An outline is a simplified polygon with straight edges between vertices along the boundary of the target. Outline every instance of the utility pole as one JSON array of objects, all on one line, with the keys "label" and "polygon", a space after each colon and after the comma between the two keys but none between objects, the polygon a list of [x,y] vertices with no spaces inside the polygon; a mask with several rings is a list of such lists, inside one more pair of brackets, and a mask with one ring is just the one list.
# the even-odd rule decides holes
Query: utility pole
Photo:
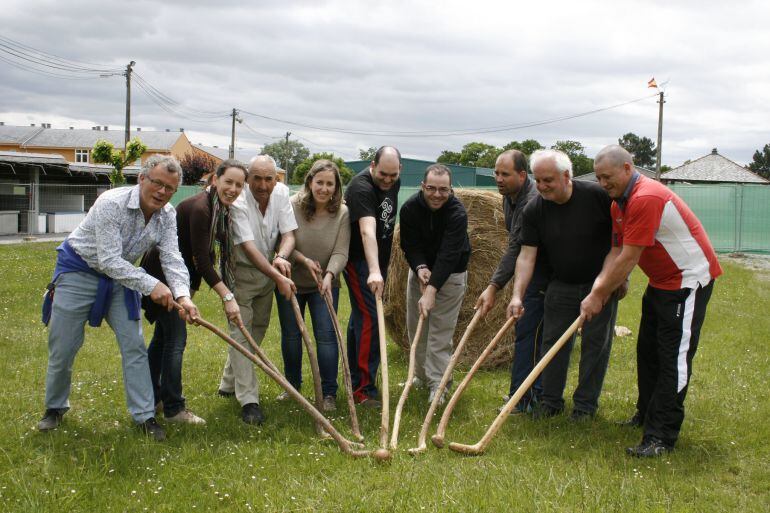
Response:
[{"label": "utility pole", "polygon": [[286,144],[285,148],[284,167],[286,174],[286,182],[291,184],[291,172],[289,166],[290,155],[288,141],[289,143],[289,137],[292,133],[287,131],[285,135],[285,140]]},{"label": "utility pole", "polygon": [[659,117],[657,139],[656,167],[655,174],[656,180],[660,181],[661,172],[662,134],[663,110],[663,104],[665,103],[664,96],[664,91],[661,90],[659,94]]},{"label": "utility pole", "polygon": [[229,158],[232,159],[235,157],[235,125],[237,117],[238,112],[236,108],[232,108],[232,120],[231,137],[231,141],[229,153]]},{"label": "utility pole", "polygon": [[126,75],[126,110],[125,125],[124,146],[124,150],[127,155],[127,146],[130,139],[130,120],[131,98],[131,78],[132,68],[135,64],[135,61],[130,61],[126,68],[125,77]]}]

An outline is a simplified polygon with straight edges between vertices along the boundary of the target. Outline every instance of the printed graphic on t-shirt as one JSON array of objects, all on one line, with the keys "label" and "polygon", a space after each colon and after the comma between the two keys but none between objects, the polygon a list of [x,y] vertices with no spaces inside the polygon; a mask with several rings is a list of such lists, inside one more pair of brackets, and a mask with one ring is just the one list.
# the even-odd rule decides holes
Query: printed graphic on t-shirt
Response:
[{"label": "printed graphic on t-shirt", "polygon": [[391,237],[394,229],[395,221],[395,215],[393,215],[395,210],[392,200],[386,196],[378,207],[378,211],[380,212],[380,220],[382,223],[382,230],[381,239],[387,239]]}]

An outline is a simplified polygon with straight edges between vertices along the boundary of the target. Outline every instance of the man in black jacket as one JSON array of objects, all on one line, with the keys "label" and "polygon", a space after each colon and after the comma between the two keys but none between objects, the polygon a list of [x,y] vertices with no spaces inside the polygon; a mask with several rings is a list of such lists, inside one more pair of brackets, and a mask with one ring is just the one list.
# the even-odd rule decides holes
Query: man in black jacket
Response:
[{"label": "man in black jacket", "polygon": [[[491,278],[488,286],[479,297],[475,306],[485,317],[495,304],[497,294],[513,277],[517,259],[521,249],[522,214],[527,204],[538,196],[536,185],[527,173],[528,165],[527,158],[523,152],[516,150],[507,150],[498,156],[495,166],[495,179],[498,190],[503,197],[503,209],[509,236],[507,248]],[[509,391],[505,401],[513,395],[529,374],[539,359],[543,330],[544,297],[549,278],[548,265],[543,251],[537,254],[537,262],[529,285],[523,299],[524,315],[516,321],[514,353]],[[539,378],[518,403],[513,413],[530,412],[535,405],[542,390],[541,382]]]},{"label": "man in black jacket", "polygon": [[414,338],[419,315],[425,318],[423,332],[416,351],[416,375],[418,383],[425,382],[431,390],[429,401],[432,401],[452,353],[452,339],[467,283],[467,266],[471,250],[467,230],[467,215],[464,205],[452,195],[451,172],[446,166],[435,164],[427,167],[420,191],[408,199],[400,210],[400,224],[401,244],[410,268],[407,289],[407,326],[410,341]]}]

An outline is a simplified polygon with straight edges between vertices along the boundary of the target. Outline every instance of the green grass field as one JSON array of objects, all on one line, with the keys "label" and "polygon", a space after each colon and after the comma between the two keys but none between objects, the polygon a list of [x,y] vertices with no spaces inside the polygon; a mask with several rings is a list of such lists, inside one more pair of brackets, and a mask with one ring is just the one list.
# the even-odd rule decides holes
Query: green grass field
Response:
[{"label": "green grass field", "polygon": [[[767,382],[770,372],[770,275],[724,263],[726,274],[717,282],[695,362],[683,431],[675,452],[658,460],[644,461],[627,457],[622,449],[639,441],[640,433],[614,424],[633,413],[636,391],[634,336],[616,339],[597,419],[592,423],[573,425],[565,416],[541,422],[522,417],[510,418],[484,456],[466,457],[435,447],[416,459],[404,450],[413,446],[427,405],[427,392],[413,391],[404,413],[399,452],[385,466],[370,460],[353,460],[340,453],[332,442],[319,442],[308,416],[295,404],[274,402],[279,387],[261,375],[263,404],[269,419],[259,430],[241,423],[237,403],[215,395],[227,347],[201,328],[191,328],[185,362],[185,392],[189,407],[209,422],[205,427],[167,425],[168,441],[156,444],[136,432],[125,408],[118,347],[109,328],[87,329],[86,341],[76,361],[70,410],[59,430],[42,435],[34,428],[42,413],[48,336],[39,319],[40,298],[53,268],[55,244],[0,245],[0,336],[2,393],[0,403],[0,512],[195,511],[647,511],[656,512],[767,511],[770,507],[769,397]],[[447,432],[447,441],[476,442],[492,420],[509,383],[507,370],[480,373],[459,405]],[[637,330],[644,277],[636,271],[628,298],[622,302],[617,323]],[[406,355],[390,346],[391,400],[394,409],[406,371]],[[208,290],[195,297],[206,318],[224,326],[218,300]],[[371,447],[376,441],[380,412],[360,409],[362,429]],[[279,334],[276,318],[263,346],[280,366]],[[343,396],[334,423],[348,434]],[[341,299],[341,318],[347,320],[347,296]],[[571,374],[567,394],[573,391],[576,375]]]}]

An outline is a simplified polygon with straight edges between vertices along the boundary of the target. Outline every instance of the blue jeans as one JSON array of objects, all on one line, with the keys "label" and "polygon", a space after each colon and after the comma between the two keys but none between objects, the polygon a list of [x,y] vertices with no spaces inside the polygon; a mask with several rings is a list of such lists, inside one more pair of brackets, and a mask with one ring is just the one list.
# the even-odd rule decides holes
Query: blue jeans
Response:
[{"label": "blue jeans", "polygon": [[[337,389],[338,358],[339,358],[337,338],[332,320],[322,296],[317,292],[295,294],[303,316],[307,304],[312,321],[314,337],[316,341],[316,349],[320,371],[323,396],[331,396],[336,397]],[[276,299],[281,329],[281,346],[284,365],[284,373],[288,381],[299,391],[302,383],[302,338],[291,303],[276,291]],[[339,297],[339,288],[332,288],[333,305],[336,313]]]},{"label": "blue jeans", "polygon": [[155,322],[155,328],[153,337],[147,350],[151,377],[153,386],[155,405],[162,400],[165,417],[171,417],[185,409],[185,399],[182,394],[182,371],[183,355],[186,345],[187,335],[186,324],[179,316],[175,309],[170,312],[166,311],[160,312]]},{"label": "blue jeans", "polygon": [[[49,327],[48,347],[49,355],[47,371],[45,404],[46,408],[62,411],[69,409],[69,396],[71,387],[72,367],[76,356],[84,341],[84,326],[95,298],[99,278],[84,272],[69,272],[61,275],[57,281]],[[126,400],[129,412],[136,423],[141,423],[154,416],[153,393],[141,320],[129,320],[125,303],[123,286],[116,282],[113,286],[111,305],[106,319],[114,332],[120,349]]]},{"label": "blue jeans", "polygon": [[[530,373],[540,358],[540,349],[542,345],[545,292],[548,284],[548,277],[542,273],[534,273],[523,298],[524,315],[516,323],[514,356],[511,368],[511,380],[509,392],[509,396],[512,396]],[[533,401],[538,399],[542,392],[541,378],[539,376],[532,386],[521,399],[517,406],[520,411],[525,411]]]}]

